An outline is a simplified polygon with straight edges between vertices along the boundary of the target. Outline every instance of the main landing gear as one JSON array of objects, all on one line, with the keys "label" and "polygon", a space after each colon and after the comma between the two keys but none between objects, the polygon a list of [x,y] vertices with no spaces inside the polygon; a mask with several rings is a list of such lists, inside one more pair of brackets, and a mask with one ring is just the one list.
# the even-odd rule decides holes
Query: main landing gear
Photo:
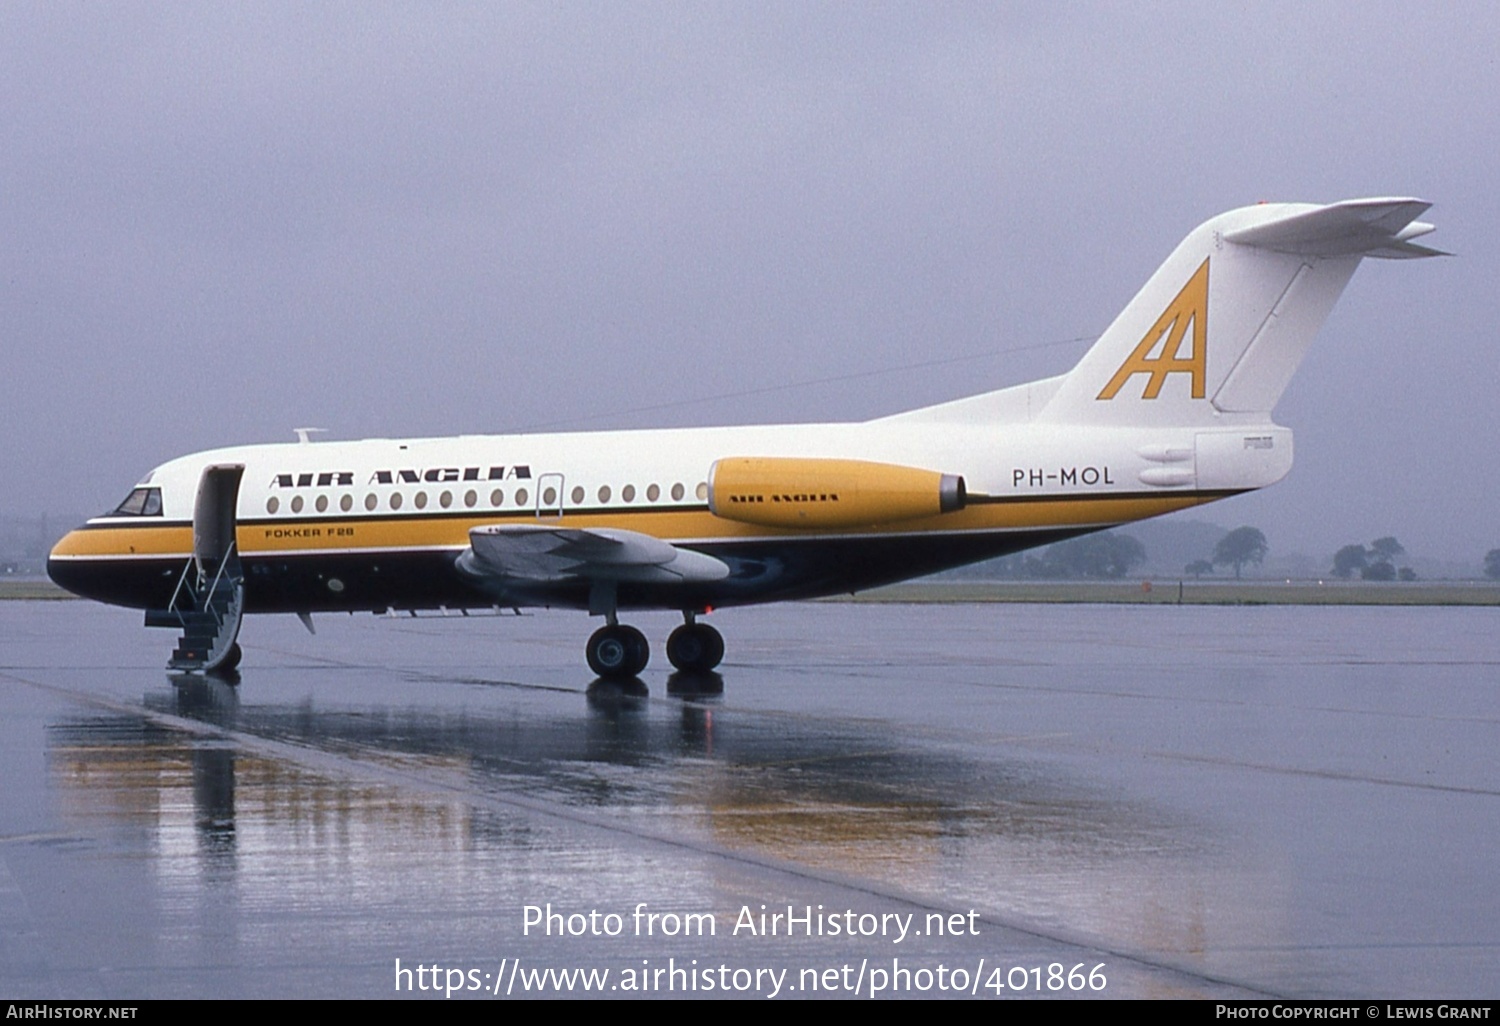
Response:
[{"label": "main landing gear", "polygon": [[628,678],[636,675],[645,668],[649,659],[649,645],[644,635],[634,627],[612,623],[600,628],[589,638],[586,649],[587,662],[595,673],[604,678]]},{"label": "main landing gear", "polygon": [[694,622],[690,619],[670,634],[666,645],[668,658],[674,667],[683,671],[710,671],[719,664],[725,652],[724,640],[719,632],[707,624]]},{"label": "main landing gear", "polygon": [[[586,649],[587,662],[593,672],[604,679],[619,679],[637,676],[649,662],[649,645],[644,635],[636,628],[615,622],[613,616],[608,616],[609,622],[590,637]],[[680,671],[708,671],[718,666],[726,649],[721,634],[711,626],[696,622],[693,613],[685,612],[686,622],[674,630],[668,638],[666,648],[668,659]]]}]

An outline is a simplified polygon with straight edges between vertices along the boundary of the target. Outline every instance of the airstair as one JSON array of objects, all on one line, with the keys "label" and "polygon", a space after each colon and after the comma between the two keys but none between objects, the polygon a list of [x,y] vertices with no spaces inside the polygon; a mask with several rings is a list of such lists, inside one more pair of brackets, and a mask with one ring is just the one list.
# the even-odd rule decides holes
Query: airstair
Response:
[{"label": "airstair", "polygon": [[149,627],[163,627],[182,630],[182,636],[168,663],[170,669],[181,671],[229,670],[238,662],[237,638],[243,611],[244,588],[236,551],[232,547],[209,577],[201,573],[196,559],[189,560],[167,609],[147,610],[144,624]]},{"label": "airstair", "polygon": [[230,671],[238,664],[241,652],[237,642],[244,606],[244,578],[236,541],[236,503],[243,465],[206,467],[200,482],[194,509],[194,552],[187,562],[166,608],[145,611],[145,626],[181,629],[182,635],[167,667],[179,671]]}]

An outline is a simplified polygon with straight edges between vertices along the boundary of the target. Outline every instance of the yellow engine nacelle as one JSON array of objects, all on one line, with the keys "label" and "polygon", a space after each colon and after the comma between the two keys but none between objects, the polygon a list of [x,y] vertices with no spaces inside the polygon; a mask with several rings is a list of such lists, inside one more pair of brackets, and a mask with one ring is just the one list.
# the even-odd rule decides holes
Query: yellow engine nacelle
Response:
[{"label": "yellow engine nacelle", "polygon": [[708,503],[713,514],[731,520],[763,526],[811,529],[859,528],[921,518],[962,509],[966,502],[965,484],[960,476],[915,468],[857,460],[767,457],[739,457],[717,460],[709,472]]}]

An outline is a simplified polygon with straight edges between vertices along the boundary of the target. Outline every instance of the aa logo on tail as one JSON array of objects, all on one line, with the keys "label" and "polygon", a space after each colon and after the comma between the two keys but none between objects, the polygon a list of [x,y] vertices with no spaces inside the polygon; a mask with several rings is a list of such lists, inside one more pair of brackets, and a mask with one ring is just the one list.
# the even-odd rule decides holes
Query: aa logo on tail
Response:
[{"label": "aa logo on tail", "polygon": [[[1205,398],[1208,281],[1209,261],[1205,260],[1163,312],[1098,396],[1098,400],[1111,400],[1132,376],[1139,374],[1150,375],[1140,398],[1151,400],[1158,397],[1169,374],[1183,373],[1191,375],[1191,397],[1197,399]],[[1185,357],[1182,351],[1190,324],[1192,329],[1190,351]]]}]

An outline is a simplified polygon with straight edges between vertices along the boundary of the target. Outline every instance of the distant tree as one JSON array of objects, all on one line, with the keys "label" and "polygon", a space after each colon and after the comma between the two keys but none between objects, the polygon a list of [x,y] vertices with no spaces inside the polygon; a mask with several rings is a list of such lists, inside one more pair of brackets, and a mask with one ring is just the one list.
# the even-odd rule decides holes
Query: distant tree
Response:
[{"label": "distant tree", "polygon": [[1500,548],[1489,550],[1484,559],[1484,572],[1486,576],[1491,579],[1500,579]]},{"label": "distant tree", "polygon": [[1348,579],[1356,573],[1364,571],[1369,562],[1369,554],[1363,545],[1354,544],[1344,546],[1335,554],[1332,568],[1333,575],[1342,579]]},{"label": "distant tree", "polygon": [[1415,572],[1409,567],[1403,567],[1398,571],[1395,560],[1405,553],[1404,547],[1393,535],[1375,539],[1368,548],[1361,545],[1346,545],[1334,555],[1333,575],[1346,579],[1358,573],[1362,580],[1371,581],[1416,580]]},{"label": "distant tree", "polygon": [[1260,564],[1268,551],[1268,544],[1264,535],[1260,530],[1247,526],[1242,526],[1226,534],[1216,545],[1211,562],[1215,565],[1230,565],[1234,567],[1236,580],[1240,578],[1242,565],[1249,563]]},{"label": "distant tree", "polygon": [[1214,566],[1212,562],[1200,559],[1187,564],[1184,569],[1186,573],[1200,579],[1205,574],[1212,573]]},{"label": "distant tree", "polygon": [[1132,536],[1111,532],[1087,536],[1056,544],[1047,549],[1040,560],[1033,564],[1033,572],[1039,576],[1102,578],[1115,579],[1122,577],[1134,566],[1145,561],[1146,553],[1143,545]]}]

